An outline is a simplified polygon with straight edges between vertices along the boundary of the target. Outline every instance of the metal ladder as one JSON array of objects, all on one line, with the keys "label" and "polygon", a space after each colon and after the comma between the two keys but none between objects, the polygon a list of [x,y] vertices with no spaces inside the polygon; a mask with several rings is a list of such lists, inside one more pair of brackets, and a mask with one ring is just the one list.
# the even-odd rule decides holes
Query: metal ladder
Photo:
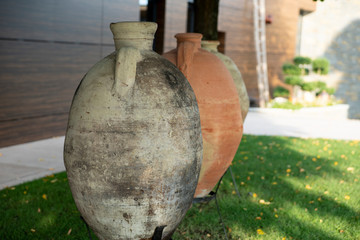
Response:
[{"label": "metal ladder", "polygon": [[254,10],[254,33],[255,45],[257,64],[256,68],[257,72],[257,77],[259,96],[259,103],[260,107],[266,107],[266,105],[269,101],[269,88],[267,67],[266,44],[265,16],[265,0],[253,0]]}]

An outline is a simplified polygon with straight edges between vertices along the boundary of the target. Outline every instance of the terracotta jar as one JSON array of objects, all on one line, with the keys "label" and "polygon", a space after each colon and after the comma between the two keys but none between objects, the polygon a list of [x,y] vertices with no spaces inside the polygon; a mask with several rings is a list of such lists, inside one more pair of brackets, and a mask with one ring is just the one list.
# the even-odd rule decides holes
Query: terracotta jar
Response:
[{"label": "terracotta jar", "polygon": [[116,51],[95,64],[83,78],[73,98],[65,140],[64,159],[70,186],[75,202],[82,216],[100,239],[151,239],[157,227],[163,230],[161,239],[169,239],[191,205],[197,183],[201,165],[202,153],[202,141],[199,112],[194,92],[183,74],[169,61],[152,51],[153,37],[157,27],[156,23],[144,22],[122,22],[110,25],[114,38]]},{"label": "terracotta jar", "polygon": [[203,40],[201,43],[202,48],[212,53],[218,57],[224,64],[230,73],[234,81],[239,97],[241,106],[243,121],[245,121],[246,116],[248,112],[250,103],[246,87],[241,74],[238,68],[231,58],[219,52],[217,47],[221,43],[218,41]]},{"label": "terracotta jar", "polygon": [[203,161],[200,174],[199,181],[194,198],[204,197],[210,192],[230,165],[240,143],[243,131],[243,124],[239,99],[234,82],[228,70],[218,57],[208,51],[201,49],[201,41],[202,35],[197,33],[176,34],[178,48],[164,54],[164,57],[168,59],[172,62],[182,71],[189,81],[195,93],[199,107],[202,133],[203,137]]}]

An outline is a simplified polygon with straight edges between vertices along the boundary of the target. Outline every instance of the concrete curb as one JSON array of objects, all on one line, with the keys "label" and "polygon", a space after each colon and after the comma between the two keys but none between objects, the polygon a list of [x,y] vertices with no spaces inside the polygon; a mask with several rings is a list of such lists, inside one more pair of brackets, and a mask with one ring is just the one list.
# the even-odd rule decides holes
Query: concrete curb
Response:
[{"label": "concrete curb", "polygon": [[283,109],[275,108],[250,108],[248,112],[252,112],[266,114],[270,114],[276,116],[287,115],[287,116],[310,117],[314,118],[314,117],[318,118],[335,119],[348,119],[348,117],[349,105],[345,104],[338,104],[338,105],[322,107],[313,107],[303,108],[296,110]]}]

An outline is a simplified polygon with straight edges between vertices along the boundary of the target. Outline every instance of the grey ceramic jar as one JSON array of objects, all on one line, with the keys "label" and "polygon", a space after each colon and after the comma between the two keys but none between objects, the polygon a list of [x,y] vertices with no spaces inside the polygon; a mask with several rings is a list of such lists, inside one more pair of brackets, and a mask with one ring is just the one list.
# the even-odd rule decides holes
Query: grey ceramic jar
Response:
[{"label": "grey ceramic jar", "polygon": [[169,239],[191,205],[198,179],[202,157],[202,141],[199,112],[194,92],[183,74],[169,61],[152,51],[153,37],[157,27],[156,23],[144,22],[119,22],[110,25],[117,50],[93,66],[83,78],[74,96],[70,112],[64,147],[64,160],[70,186],[76,205],[86,221],[100,239],[151,239],[156,227],[165,226],[161,239]]}]

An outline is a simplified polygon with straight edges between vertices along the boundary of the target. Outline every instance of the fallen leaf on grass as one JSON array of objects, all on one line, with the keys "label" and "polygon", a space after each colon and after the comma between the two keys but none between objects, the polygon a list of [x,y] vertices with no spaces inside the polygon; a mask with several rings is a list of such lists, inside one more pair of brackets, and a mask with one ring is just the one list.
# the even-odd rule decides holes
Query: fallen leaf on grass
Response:
[{"label": "fallen leaf on grass", "polygon": [[266,201],[262,199],[258,201],[260,202],[258,203],[266,205],[271,205],[269,204],[271,203]]},{"label": "fallen leaf on grass", "polygon": [[31,232],[36,232],[36,230],[34,229],[30,229]]},{"label": "fallen leaf on grass", "polygon": [[261,229],[257,229],[257,233],[260,235],[264,235],[266,233]]},{"label": "fallen leaf on grass", "polygon": [[47,200],[47,195],[45,194],[43,194],[42,197],[44,200]]}]

